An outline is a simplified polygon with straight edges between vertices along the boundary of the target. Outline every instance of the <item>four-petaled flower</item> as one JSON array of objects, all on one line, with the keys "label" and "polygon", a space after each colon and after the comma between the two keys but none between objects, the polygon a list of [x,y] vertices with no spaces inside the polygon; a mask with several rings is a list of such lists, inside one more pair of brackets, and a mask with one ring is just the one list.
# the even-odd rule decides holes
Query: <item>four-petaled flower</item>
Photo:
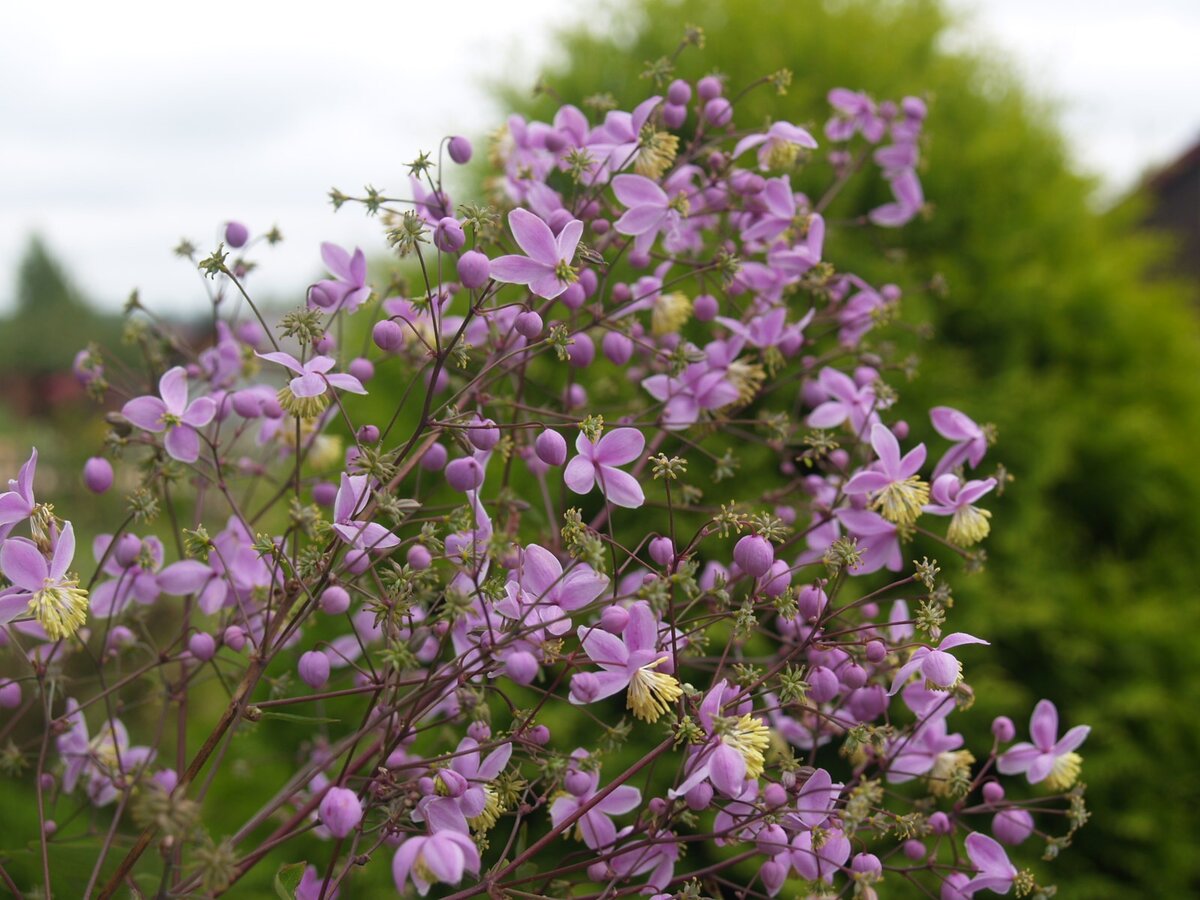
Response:
[{"label": "four-petaled flower", "polygon": [[1036,706],[1031,716],[1030,731],[1033,742],[1019,742],[998,758],[997,767],[1002,774],[1025,774],[1030,784],[1046,781],[1048,787],[1056,791],[1068,790],[1079,775],[1082,759],[1075,751],[1086,739],[1090,731],[1090,726],[1081,725],[1071,728],[1062,738],[1058,738],[1058,712],[1051,700],[1042,699]]},{"label": "four-petaled flower", "polygon": [[857,473],[845,484],[845,492],[849,495],[865,494],[872,495],[872,506],[886,520],[903,527],[912,525],[920,515],[929,498],[929,486],[916,474],[925,462],[926,452],[924,444],[919,444],[901,458],[898,442],[891,430],[882,424],[874,424],[871,433],[871,444],[878,457],[878,463],[869,470]]},{"label": "four-petaled flower", "polygon": [[510,227],[517,242],[526,255],[505,255],[490,261],[490,275],[495,281],[527,285],[532,293],[545,299],[555,299],[578,279],[578,274],[572,263],[579,240],[583,232],[583,222],[573,219],[565,224],[557,237],[543,220],[529,211],[519,208],[512,211],[509,216]]},{"label": "four-petaled flower", "polygon": [[59,640],[70,636],[84,624],[88,607],[87,591],[79,586],[78,578],[68,574],[75,550],[75,540],[72,523],[67,522],[59,533],[52,535],[51,557],[48,561],[34,542],[25,538],[10,538],[0,545],[0,569],[14,587],[0,594],[0,624],[11,621],[25,608],[32,614],[51,640]]},{"label": "four-petaled flower", "polygon": [[644,492],[635,477],[615,467],[632,462],[640,456],[645,446],[644,436],[636,428],[622,427],[607,433],[594,443],[581,432],[577,438],[576,445],[578,455],[569,462],[564,472],[564,482],[574,493],[587,494],[597,483],[604,496],[614,505],[626,508],[639,508],[645,501]]},{"label": "four-petaled flower", "polygon": [[916,649],[906,663],[898,669],[893,678],[889,696],[897,693],[911,675],[919,670],[926,680],[928,686],[938,689],[949,690],[958,684],[962,677],[962,663],[948,651],[958,646],[972,644],[989,645],[989,642],[965,633],[953,633],[943,638],[936,649],[922,646]]},{"label": "four-petaled flower", "polygon": [[364,251],[357,248],[352,256],[344,249],[334,244],[326,242],[321,244],[321,255],[333,278],[317,282],[309,288],[308,299],[309,305],[333,312],[341,310],[352,313],[370,297],[371,289],[366,285],[367,267]]},{"label": "four-petaled flower", "polygon": [[122,408],[122,415],[134,425],[146,431],[157,433],[165,431],[164,448],[171,457],[181,462],[190,463],[198,460],[200,444],[197,429],[205,426],[211,422],[216,412],[216,403],[210,397],[199,397],[189,403],[187,373],[183,367],[177,366],[167,371],[159,381],[160,396],[144,395],[128,401]]},{"label": "four-petaled flower", "polygon": [[328,374],[335,364],[334,358],[318,355],[303,363],[285,352],[256,353],[261,358],[282,365],[296,374],[285,387],[280,389],[277,396],[280,406],[297,417],[303,419],[317,418],[329,402],[325,392],[330,386],[361,395],[367,393],[359,379],[352,375],[341,373]]}]

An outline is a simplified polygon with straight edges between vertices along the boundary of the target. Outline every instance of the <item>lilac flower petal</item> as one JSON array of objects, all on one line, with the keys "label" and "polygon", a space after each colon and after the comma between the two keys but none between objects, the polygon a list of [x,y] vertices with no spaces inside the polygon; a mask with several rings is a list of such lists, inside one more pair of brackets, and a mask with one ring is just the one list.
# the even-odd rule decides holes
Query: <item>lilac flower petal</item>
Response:
[{"label": "lilac flower petal", "polygon": [[523,559],[521,585],[524,589],[535,597],[541,597],[548,594],[562,577],[563,569],[556,557],[549,551],[535,544],[527,546]]},{"label": "lilac flower petal", "polygon": [[545,263],[520,255],[504,255],[491,260],[489,268],[489,274],[494,280],[507,283],[522,284],[528,284],[549,274],[553,274],[554,263]]},{"label": "lilac flower petal", "polygon": [[1080,725],[1072,728],[1054,745],[1053,752],[1056,756],[1061,756],[1074,751],[1083,744],[1090,732],[1090,726]]},{"label": "lilac flower petal", "polygon": [[592,461],[582,456],[576,456],[569,462],[564,470],[563,479],[569,489],[578,494],[587,494],[593,489],[595,482],[595,466]]},{"label": "lilac flower petal", "polygon": [[647,603],[639,601],[632,604],[629,608],[629,616],[623,635],[625,643],[630,652],[649,651],[655,650],[658,645],[658,621],[655,615]]},{"label": "lilac flower petal", "polygon": [[958,646],[974,644],[986,645],[990,645],[989,642],[966,633],[957,632],[946,636],[939,644],[939,650],[949,650]]},{"label": "lilac flower petal", "polygon": [[320,250],[322,259],[330,273],[344,280],[352,281],[350,255],[346,250],[330,242],[322,242]]},{"label": "lilac flower petal", "polygon": [[1043,699],[1036,706],[1032,714],[1030,724],[1030,732],[1035,746],[1044,751],[1051,750],[1058,738],[1058,715],[1056,707],[1051,701]]},{"label": "lilac flower petal", "polygon": [[644,450],[645,438],[641,431],[635,428],[623,427],[609,432],[602,437],[596,446],[594,458],[597,463],[612,466],[624,465],[637,459]]},{"label": "lilac flower petal", "polygon": [[5,591],[0,591],[0,625],[9,623],[16,617],[28,610],[29,594],[22,590],[10,589]]},{"label": "lilac flower petal", "polygon": [[1027,778],[1030,784],[1036,784],[1046,779],[1052,773],[1056,760],[1055,755],[1051,752],[1041,752],[1031,763],[1027,772]]},{"label": "lilac flower petal", "polygon": [[640,235],[659,230],[667,215],[666,209],[660,207],[644,205],[629,209],[615,222],[613,226],[618,233],[626,235]]},{"label": "lilac flower petal", "polygon": [[894,479],[900,468],[900,458],[899,445],[893,433],[885,426],[881,424],[876,424],[872,427],[871,436],[871,443],[882,464],[884,471]]},{"label": "lilac flower petal", "polygon": [[1020,742],[998,757],[997,762],[997,768],[1003,774],[1013,775],[1025,773],[1042,752],[1032,744],[1027,742]]},{"label": "lilac flower petal", "polygon": [[182,596],[196,592],[212,578],[213,573],[210,567],[196,560],[182,560],[165,567],[157,576],[157,583],[162,592],[175,596]]},{"label": "lilac flower petal", "polygon": [[191,463],[198,459],[200,450],[200,441],[198,433],[191,426],[182,425],[172,427],[168,432],[164,441],[164,447],[169,455],[180,462]]},{"label": "lilac flower petal", "polygon": [[939,650],[933,650],[924,657],[921,668],[923,673],[928,680],[943,688],[949,688],[958,680],[961,670],[961,664],[953,655]]},{"label": "lilac flower petal", "polygon": [[49,567],[46,560],[33,542],[24,538],[10,538],[0,545],[0,566],[8,580],[18,587],[33,592],[41,590],[49,573]]},{"label": "lilac flower petal", "polygon": [[579,241],[582,236],[584,226],[581,221],[573,219],[563,227],[556,240],[556,247],[559,260],[569,262],[573,260]]},{"label": "lilac flower petal", "polygon": [[53,554],[49,566],[49,575],[52,579],[61,580],[66,574],[74,557],[76,546],[76,541],[72,523],[68,521],[64,525],[54,544]]},{"label": "lilac flower petal", "polygon": [[553,271],[548,271],[529,283],[529,290],[536,295],[545,299],[555,299],[567,290],[568,284],[560,279]]},{"label": "lilac flower petal", "polygon": [[587,627],[581,626],[579,630],[579,637],[584,650],[593,662],[600,665],[613,667],[624,666],[629,658],[629,650],[624,642],[619,638],[597,627]]},{"label": "lilac flower petal", "polygon": [[552,231],[542,219],[525,209],[517,208],[509,214],[509,225],[515,239],[520,247],[528,257],[551,267],[555,266],[559,260],[556,242]]},{"label": "lilac flower petal", "polygon": [[209,424],[215,416],[217,407],[215,402],[210,397],[199,397],[188,405],[182,417],[183,422],[188,425],[197,428],[203,427]]},{"label": "lilac flower petal", "polygon": [[721,742],[713,752],[709,770],[709,776],[713,786],[728,796],[735,797],[739,796],[742,790],[746,775],[745,759],[739,751]]},{"label": "lilac flower petal", "polygon": [[308,373],[289,380],[289,386],[294,396],[303,398],[319,396],[325,392],[327,385],[324,377],[314,373]]},{"label": "lilac flower petal", "polygon": [[357,377],[344,373],[336,373],[325,376],[326,381],[331,385],[341,390],[349,392],[364,395],[368,392]]},{"label": "lilac flower petal", "polygon": [[656,182],[645,176],[630,174],[623,174],[612,178],[612,187],[617,198],[625,207],[630,208],[641,206],[656,206],[665,207],[669,201],[668,195]]},{"label": "lilac flower petal", "polygon": [[159,391],[167,411],[175,415],[182,415],[187,403],[187,377],[186,370],[180,366],[176,366],[164,373],[159,382]]},{"label": "lilac flower petal", "polygon": [[606,498],[615,505],[625,508],[635,509],[641,507],[646,500],[642,489],[636,478],[622,470],[606,465],[599,465],[597,472],[597,479]]},{"label": "lilac flower petal", "polygon": [[616,788],[606,797],[594,805],[593,810],[610,815],[617,815],[629,812],[636,808],[641,803],[641,793],[638,788],[628,785],[621,785]]},{"label": "lilac flower petal", "polygon": [[147,431],[158,433],[164,430],[162,419],[168,408],[160,398],[148,395],[144,395],[133,399],[123,405],[121,412],[124,417],[137,427]]},{"label": "lilac flower petal", "polygon": [[586,846],[593,849],[600,849],[614,844],[616,840],[616,828],[613,822],[605,815],[594,808],[577,820],[581,836]]},{"label": "lilac flower petal", "polygon": [[884,473],[872,471],[864,471],[856,474],[845,484],[844,492],[853,495],[871,493],[882,490],[894,481]]},{"label": "lilac flower petal", "polygon": [[361,285],[365,282],[367,271],[367,266],[364,252],[357,247],[350,262],[349,271],[349,279],[353,284]]},{"label": "lilac flower petal", "polygon": [[26,519],[32,514],[33,506],[17,492],[11,491],[0,495],[0,526],[7,525]]},{"label": "lilac flower petal", "polygon": [[264,353],[255,353],[258,357],[283,366],[294,372],[301,374],[305,372],[304,366],[294,357],[289,354],[278,351]]}]

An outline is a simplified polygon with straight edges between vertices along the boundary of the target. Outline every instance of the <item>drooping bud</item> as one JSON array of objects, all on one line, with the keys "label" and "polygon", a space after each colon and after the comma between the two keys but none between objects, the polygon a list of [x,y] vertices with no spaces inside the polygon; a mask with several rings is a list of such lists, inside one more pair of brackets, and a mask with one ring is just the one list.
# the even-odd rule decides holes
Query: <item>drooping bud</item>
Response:
[{"label": "drooping bud", "polygon": [[468,289],[478,289],[487,283],[490,270],[490,262],[487,256],[480,252],[472,250],[462,254],[457,261],[457,271],[460,282]]},{"label": "drooping bud", "polygon": [[331,585],[322,592],[320,599],[320,605],[323,612],[330,615],[339,615],[346,612],[351,604],[351,598],[348,592],[342,587],[338,585]]},{"label": "drooping bud", "polygon": [[472,457],[464,457],[453,460],[446,466],[445,475],[448,483],[454,490],[465,492],[479,488],[482,484],[484,479],[484,470],[478,461]]},{"label": "drooping bud", "polygon": [[99,494],[106,492],[112,485],[114,478],[113,470],[110,462],[102,457],[90,457],[83,467],[83,477],[86,487],[94,493]]},{"label": "drooping bud", "polygon": [[300,658],[298,665],[298,671],[301,678],[308,686],[314,689],[319,689],[327,682],[330,674],[330,662],[325,653],[318,651],[307,651]]},{"label": "drooping bud", "polygon": [[329,789],[319,805],[319,815],[322,823],[335,838],[343,838],[350,834],[362,819],[363,813],[361,802],[353,791],[345,788],[335,787]]},{"label": "drooping bud", "polygon": [[470,161],[473,150],[471,142],[465,137],[456,135],[450,138],[447,148],[448,154],[453,162],[460,165],[464,165]]},{"label": "drooping bud", "polygon": [[760,535],[750,535],[743,536],[736,544],[733,552],[734,560],[743,571],[756,578],[763,576],[769,571],[774,560],[774,551],[770,542]]},{"label": "drooping bud", "polygon": [[231,248],[238,249],[245,245],[249,237],[249,229],[243,224],[236,221],[230,221],[226,223],[225,232],[225,241]]},{"label": "drooping bud", "polygon": [[195,658],[203,662],[206,662],[212,659],[216,650],[216,643],[214,638],[210,634],[202,632],[197,632],[190,636],[188,642],[188,649]]},{"label": "drooping bud", "polygon": [[534,448],[538,459],[550,466],[560,466],[565,463],[568,451],[566,439],[557,431],[550,429],[545,429],[536,438]]}]

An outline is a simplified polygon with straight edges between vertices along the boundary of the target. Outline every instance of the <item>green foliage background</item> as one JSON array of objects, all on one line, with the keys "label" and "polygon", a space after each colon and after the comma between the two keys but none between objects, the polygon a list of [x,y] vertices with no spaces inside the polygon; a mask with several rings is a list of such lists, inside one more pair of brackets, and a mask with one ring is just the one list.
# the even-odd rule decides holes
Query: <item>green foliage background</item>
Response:
[{"label": "green foliage background", "polygon": [[[930,436],[919,410],[947,402],[999,427],[1000,443],[993,453],[1016,477],[996,504],[988,570],[976,576],[951,575],[957,599],[951,626],[991,638],[994,648],[976,655],[970,671],[980,699],[969,720],[984,729],[992,714],[1009,710],[1020,721],[1042,696],[1059,702],[1066,724],[1091,723],[1083,770],[1094,818],[1059,862],[1039,869],[1069,897],[1179,896],[1200,890],[1197,769],[1199,679],[1195,670],[1200,482],[1194,447],[1200,428],[1200,350],[1195,312],[1184,288],[1150,277],[1165,248],[1138,228],[1137,198],[1104,215],[1097,211],[1094,183],[1076,173],[1049,106],[1000,60],[946,48],[952,18],[941,2],[773,2],[769,0],[632,0],[609,9],[613,30],[581,28],[561,35],[561,60],[543,74],[550,95],[531,100],[523,85],[506,88],[503,99],[533,117],[548,118],[558,104],[609,91],[626,110],[654,90],[637,65],[672,53],[687,22],[705,28],[706,48],[681,55],[677,73],[690,79],[715,71],[727,75],[730,93],[785,66],[795,77],[786,97],[762,87],[739,101],[739,123],[777,118],[812,125],[830,87],[861,88],[884,100],[919,93],[931,103],[922,177],[934,214],[905,228],[902,239],[870,228],[828,246],[827,257],[866,277],[895,278],[895,269],[878,270],[879,249],[903,241],[907,289],[942,274],[950,290],[945,298],[914,292],[905,299],[905,321],[932,323],[935,337],[921,348],[921,373],[901,395],[917,436]],[[869,178],[833,205],[831,218],[853,216],[886,196]]]}]

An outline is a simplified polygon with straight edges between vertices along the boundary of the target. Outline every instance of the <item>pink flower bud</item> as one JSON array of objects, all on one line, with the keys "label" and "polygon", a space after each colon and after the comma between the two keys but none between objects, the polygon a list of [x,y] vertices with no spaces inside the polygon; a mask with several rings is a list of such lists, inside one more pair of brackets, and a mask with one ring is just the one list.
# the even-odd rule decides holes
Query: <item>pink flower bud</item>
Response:
[{"label": "pink flower bud", "polygon": [[372,339],[378,348],[390,353],[398,351],[404,346],[405,340],[404,327],[397,322],[389,319],[378,321],[372,328]]},{"label": "pink flower bud", "polygon": [[457,273],[460,282],[468,289],[478,289],[488,282],[490,267],[490,260],[481,252],[472,250],[462,254],[459,258],[457,264]]},{"label": "pink flower bud", "polygon": [[447,465],[448,452],[446,447],[441,444],[435,443],[428,448],[422,456],[420,464],[427,471],[440,471]]},{"label": "pink flower bud", "polygon": [[472,457],[465,457],[453,460],[446,466],[445,473],[448,484],[456,491],[465,492],[479,488],[482,484],[484,479],[484,470],[478,461]]},{"label": "pink flower bud", "polygon": [[602,349],[606,358],[616,365],[621,366],[626,364],[633,355],[634,347],[633,341],[626,335],[615,331],[608,331],[602,339]]},{"label": "pink flower bud", "polygon": [[450,138],[447,147],[448,154],[453,162],[460,165],[463,165],[469,162],[472,156],[472,143],[465,137],[456,135]]},{"label": "pink flower bud", "polygon": [[543,747],[549,743],[551,736],[550,730],[546,725],[539,724],[528,730],[529,739],[535,744]]},{"label": "pink flower bud", "polygon": [[594,701],[599,692],[600,686],[598,680],[594,674],[589,672],[576,673],[572,678],[570,686],[570,694],[581,703],[590,703]]},{"label": "pink flower bud", "polygon": [[741,538],[735,546],[733,554],[734,560],[743,571],[755,578],[763,576],[769,571],[774,560],[774,551],[770,542],[760,535],[751,534]]},{"label": "pink flower bud", "polygon": [[94,493],[101,494],[107,491],[112,485],[114,478],[113,469],[109,461],[101,457],[95,456],[88,459],[83,468],[83,479],[87,488]]},{"label": "pink flower bud", "polygon": [[436,247],[445,253],[455,253],[465,245],[466,235],[461,225],[455,218],[447,216],[439,220],[433,231],[433,241]]},{"label": "pink flower bud", "polygon": [[239,249],[245,245],[249,237],[249,229],[243,224],[236,221],[230,221],[226,223],[225,232],[225,242],[232,248]]},{"label": "pink flower bud", "polygon": [[117,563],[124,568],[128,568],[134,565],[142,549],[142,542],[136,535],[126,533],[119,537],[113,550],[113,555]]},{"label": "pink flower bud", "polygon": [[982,791],[983,797],[985,802],[991,805],[997,804],[1003,800],[1005,796],[1005,791],[1002,785],[997,781],[989,781],[983,785]]},{"label": "pink flower bud", "polygon": [[837,677],[832,670],[823,666],[819,666],[812,669],[808,679],[810,686],[809,694],[814,702],[823,703],[833,699],[839,691],[839,685]]},{"label": "pink flower bud", "polygon": [[216,643],[214,638],[209,633],[197,632],[190,636],[188,642],[188,649],[195,658],[203,662],[211,660],[215,654],[216,650]]},{"label": "pink flower bud", "polygon": [[687,791],[685,795],[685,802],[689,809],[698,812],[707,809],[711,803],[713,798],[713,787],[706,781],[697,784]]},{"label": "pink flower bud", "polygon": [[362,819],[363,809],[357,795],[349,789],[334,786],[328,790],[319,806],[319,816],[322,823],[335,838],[343,838],[350,834]]},{"label": "pink flower bud", "polygon": [[500,430],[491,419],[481,419],[475,415],[473,426],[466,430],[466,435],[470,443],[481,451],[488,451],[494,448],[501,438]]},{"label": "pink flower bud", "polygon": [[572,769],[567,774],[564,779],[564,788],[571,794],[577,797],[584,796],[590,789],[592,780],[590,774],[578,770]]},{"label": "pink flower bud", "polygon": [[550,466],[562,466],[566,460],[568,450],[565,438],[557,431],[550,429],[544,429],[535,440],[534,449],[539,460]]},{"label": "pink flower bud", "polygon": [[467,735],[477,742],[481,743],[490,739],[491,735],[491,731],[490,727],[487,723],[480,721],[474,721],[467,727]]},{"label": "pink flower bud", "polygon": [[1003,742],[1012,741],[1016,734],[1016,729],[1014,724],[1010,718],[1006,716],[999,716],[994,719],[992,725],[992,732],[998,741]]},{"label": "pink flower bud", "polygon": [[876,640],[871,640],[866,646],[866,656],[868,661],[874,664],[882,662],[887,657],[887,650],[886,646],[882,641]]},{"label": "pink flower bud", "polygon": [[334,350],[336,342],[331,334],[325,333],[313,345],[314,350],[319,354],[328,354]]},{"label": "pink flower bud", "polygon": [[380,437],[380,431],[378,427],[372,424],[368,424],[360,427],[356,433],[356,437],[359,442],[367,444],[376,443]]},{"label": "pink flower bud", "polygon": [[668,103],[662,109],[664,126],[671,129],[676,129],[683,125],[687,117],[687,107],[683,105],[672,104]]},{"label": "pink flower bud", "polygon": [[357,357],[349,363],[347,369],[348,373],[362,382],[370,381],[374,377],[375,369],[374,364],[369,360],[363,357]]},{"label": "pink flower bud", "polygon": [[586,406],[587,402],[587,393],[585,388],[579,384],[570,384],[565,392],[564,401],[565,405],[570,409],[577,409]]},{"label": "pink flower bud", "polygon": [[505,670],[508,677],[518,684],[527,685],[533,681],[540,668],[537,659],[528,651],[521,650],[511,653],[505,661]]},{"label": "pink flower bud", "polygon": [[652,539],[649,543],[649,555],[653,561],[662,566],[667,566],[675,559],[675,548],[673,542],[667,537],[660,536]]},{"label": "pink flower bud", "polygon": [[407,563],[415,570],[422,571],[429,568],[432,563],[432,557],[429,550],[421,544],[414,544],[408,550],[406,556]]},{"label": "pink flower bud", "polygon": [[667,809],[666,801],[660,797],[656,797],[651,799],[648,805],[649,812],[654,815],[662,815]]},{"label": "pink flower bud", "polygon": [[330,662],[327,655],[319,651],[306,651],[300,658],[298,664],[298,671],[301,678],[308,686],[314,689],[319,689],[327,682],[330,675]]},{"label": "pink flower bud", "polygon": [[712,320],[719,313],[719,305],[717,299],[713,296],[709,294],[702,294],[697,296],[693,302],[693,313],[696,319],[703,322]]},{"label": "pink flower bud", "polygon": [[924,844],[918,840],[912,839],[904,842],[903,847],[903,852],[908,859],[915,861],[921,860],[925,855],[926,849]]},{"label": "pink flower bud", "polygon": [[605,608],[600,617],[600,627],[611,634],[619,635],[624,632],[629,619],[629,614],[627,609],[621,606],[615,605]]},{"label": "pink flower bud", "polygon": [[765,595],[773,598],[781,596],[790,587],[791,579],[791,571],[786,561],[776,559],[772,564],[767,574],[760,579],[759,589]]},{"label": "pink flower bud", "polygon": [[842,684],[849,690],[855,690],[864,686],[867,679],[867,671],[857,664],[852,663],[841,668],[839,672]]},{"label": "pink flower bud", "polygon": [[784,805],[787,801],[788,797],[786,789],[780,784],[775,782],[769,782],[764,790],[763,795],[764,803],[770,808],[776,808]]},{"label": "pink flower bud", "polygon": [[247,639],[242,627],[231,625],[224,630],[223,637],[223,643],[236,652],[240,652],[245,646]]},{"label": "pink flower bud", "polygon": [[953,826],[949,817],[945,812],[937,811],[930,816],[928,823],[934,834],[941,835],[947,835],[953,830]]},{"label": "pink flower bud", "polygon": [[823,613],[828,601],[827,595],[819,585],[807,585],[799,591],[797,598],[798,614],[803,621],[811,621],[817,619]]},{"label": "pink flower bud", "polygon": [[321,481],[314,484],[312,490],[313,498],[315,502],[322,506],[328,507],[334,503],[338,487],[329,481]]},{"label": "pink flower bud", "polygon": [[789,873],[789,867],[773,859],[769,859],[762,864],[759,871],[760,878],[769,896],[774,896],[780,892],[785,883]]},{"label": "pink flower bud", "polygon": [[712,76],[706,76],[697,82],[697,91],[700,99],[706,102],[721,96],[723,89],[723,85],[719,78]]},{"label": "pink flower bud", "polygon": [[4,680],[0,685],[0,708],[11,709],[20,705],[22,694],[20,683],[12,680]]},{"label": "pink flower bud", "polygon": [[789,845],[787,834],[781,826],[773,823],[762,828],[755,837],[755,847],[764,855],[773,857],[788,849]]},{"label": "pink flower bud", "polygon": [[1030,813],[1023,809],[1012,808],[998,812],[994,817],[992,823],[992,833],[999,842],[1012,846],[1019,845],[1029,838],[1034,829],[1034,820]]},{"label": "pink flower bud", "polygon": [[322,592],[320,599],[320,606],[323,612],[330,615],[340,615],[346,612],[351,604],[351,597],[346,589],[338,585],[331,585]]},{"label": "pink flower bud", "polygon": [[583,286],[577,282],[570,285],[558,298],[568,309],[575,310],[581,308],[586,301],[586,295]]},{"label": "pink flower bud", "polygon": [[851,861],[851,868],[853,872],[874,875],[878,876],[882,874],[883,869],[881,861],[874,854],[868,853],[857,853]]},{"label": "pink flower bud", "polygon": [[526,310],[518,315],[515,322],[515,330],[522,336],[529,340],[536,339],[542,332],[544,325],[542,318],[537,312],[530,310]]},{"label": "pink flower bud", "polygon": [[[672,104],[679,105],[685,105],[690,101],[692,94],[691,86],[685,81],[681,79],[675,79],[668,87],[666,95],[667,101]],[[719,82],[718,84],[718,94],[719,92]]]},{"label": "pink flower bud", "polygon": [[573,342],[567,348],[568,355],[571,365],[577,368],[585,368],[592,364],[595,357],[595,345],[591,337],[584,333],[580,333],[573,336]]},{"label": "pink flower bud", "polygon": [[729,124],[732,119],[732,106],[728,100],[722,97],[718,97],[707,102],[704,108],[704,116],[707,122],[716,127],[722,127]]}]

